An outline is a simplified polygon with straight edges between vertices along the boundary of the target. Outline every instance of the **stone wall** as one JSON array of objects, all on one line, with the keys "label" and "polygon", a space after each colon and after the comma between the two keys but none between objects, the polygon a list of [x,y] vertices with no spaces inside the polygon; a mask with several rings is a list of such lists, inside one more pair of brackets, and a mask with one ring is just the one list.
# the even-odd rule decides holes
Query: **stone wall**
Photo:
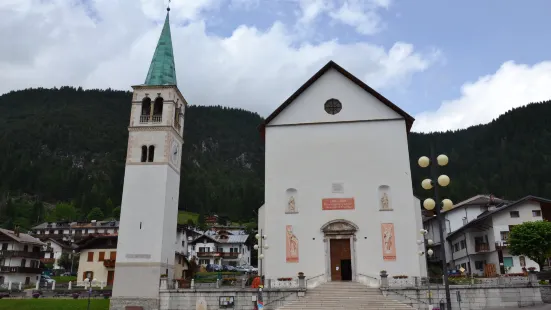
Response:
[{"label": "stone wall", "polygon": [[[160,310],[192,309],[196,309],[196,302],[201,299],[205,301],[209,310],[220,309],[226,309],[219,306],[219,297],[234,297],[234,307],[229,309],[238,310],[249,310],[254,308],[253,296],[257,296],[257,290],[249,288],[218,289],[213,288],[211,289],[198,289],[194,290],[190,289],[168,290],[160,291]],[[263,294],[265,309],[275,309],[299,298],[299,296],[304,296],[304,290],[288,288],[290,289],[264,289]]]},{"label": "stone wall", "polygon": [[[452,309],[470,309],[474,310],[492,307],[498,308],[503,307],[521,307],[539,305],[543,303],[542,299],[543,295],[551,297],[551,290],[547,291],[540,291],[540,286],[529,287],[525,286],[490,287],[486,286],[471,286],[455,285],[450,288]],[[437,308],[440,302],[445,302],[445,292],[442,288],[430,290],[426,288],[395,288],[383,289],[383,294],[390,298],[412,306],[417,309],[427,309],[430,303]],[[458,301],[458,291],[460,295],[461,302]]]},{"label": "stone wall", "polygon": [[551,304],[551,285],[547,285],[545,286],[540,286],[540,292],[542,300],[545,303]]}]

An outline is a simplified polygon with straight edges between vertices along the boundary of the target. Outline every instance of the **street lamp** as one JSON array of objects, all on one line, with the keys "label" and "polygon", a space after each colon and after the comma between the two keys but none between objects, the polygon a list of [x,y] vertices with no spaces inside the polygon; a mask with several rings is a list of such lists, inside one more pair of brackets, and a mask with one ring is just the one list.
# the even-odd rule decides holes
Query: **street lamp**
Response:
[{"label": "street lamp", "polygon": [[88,302],[87,309],[90,310],[90,301],[92,289],[92,283],[97,281],[97,279],[90,280],[88,277],[84,279],[85,285],[86,286],[88,286]]},{"label": "street lamp", "polygon": [[[421,183],[423,189],[428,190],[433,189],[433,198],[428,198],[423,201],[423,207],[428,210],[435,210],[437,219],[439,226],[441,245],[440,249],[441,253],[443,276],[446,298],[446,309],[451,310],[451,300],[448,277],[447,266],[445,251],[444,228],[444,220],[441,211],[445,211],[450,210],[453,206],[452,200],[446,199],[442,200],[441,203],[436,203],[439,201],[438,190],[439,187],[445,187],[449,185],[451,181],[448,175],[442,175],[438,176],[437,169],[438,166],[445,166],[449,163],[449,158],[443,154],[435,156],[434,148],[431,144],[431,151],[430,158],[426,156],[419,157],[418,163],[421,168],[425,168],[430,166],[430,179],[424,179]],[[434,252],[430,249],[426,251],[428,255],[432,255]],[[424,235],[427,233],[421,233]]]},{"label": "street lamp", "polygon": [[253,247],[257,252],[258,250],[258,257],[260,261],[259,264],[259,275],[261,279],[261,285],[263,282],[263,275],[262,271],[263,260],[265,256],[263,252],[269,248],[269,244],[263,244],[264,242],[267,238],[267,236],[262,234],[262,230],[261,228],[260,233],[260,234],[256,233],[255,238],[257,239],[257,243]]}]

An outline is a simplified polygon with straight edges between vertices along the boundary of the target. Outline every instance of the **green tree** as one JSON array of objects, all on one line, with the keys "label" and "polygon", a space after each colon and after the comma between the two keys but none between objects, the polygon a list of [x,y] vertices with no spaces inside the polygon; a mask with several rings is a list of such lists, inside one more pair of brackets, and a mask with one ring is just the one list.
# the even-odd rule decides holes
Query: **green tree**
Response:
[{"label": "green tree", "polygon": [[77,219],[77,211],[73,205],[69,203],[58,203],[55,207],[55,220],[58,221],[66,220],[67,221],[72,221]]},{"label": "green tree", "polygon": [[112,212],[112,217],[116,219],[116,220],[120,220],[121,208],[119,205],[118,207],[114,208]]},{"label": "green tree", "polygon": [[78,266],[79,260],[78,253],[74,254],[65,252],[64,251],[58,260],[58,265],[65,269],[66,270],[71,270],[71,265],[74,271],[78,270]]},{"label": "green tree", "polygon": [[95,208],[94,208],[88,213],[87,217],[88,221],[96,220],[100,220],[104,219],[104,215],[101,209],[97,207]]},{"label": "green tree", "polygon": [[509,250],[512,255],[523,255],[528,257],[540,265],[540,269],[544,266],[546,259],[551,256],[551,222],[545,221],[536,221],[534,222],[527,222],[513,227],[508,240]]},{"label": "green tree", "polygon": [[197,228],[202,231],[205,231],[207,228],[205,216],[203,213],[200,213],[198,219]]}]

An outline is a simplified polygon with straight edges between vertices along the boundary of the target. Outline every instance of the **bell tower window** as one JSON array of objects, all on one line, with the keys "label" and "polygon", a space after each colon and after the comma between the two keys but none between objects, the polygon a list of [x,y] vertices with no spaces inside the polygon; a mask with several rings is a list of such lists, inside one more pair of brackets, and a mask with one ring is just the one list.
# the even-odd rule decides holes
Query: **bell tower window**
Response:
[{"label": "bell tower window", "polygon": [[143,145],[141,149],[141,162],[146,162],[147,158],[147,153],[148,149],[147,146]]},{"label": "bell tower window", "polygon": [[154,158],[155,146],[151,145],[150,147],[149,145],[148,156],[148,162],[153,162]]},{"label": "bell tower window", "polygon": [[144,144],[141,148],[141,162],[153,162],[154,160],[155,146],[151,145],[149,147],[145,145]]},{"label": "bell tower window", "polygon": [[149,122],[150,118],[151,110],[151,100],[149,97],[145,97],[142,101],[141,112],[140,118],[140,122],[143,123]]},{"label": "bell tower window", "polygon": [[152,121],[155,122],[160,122],[162,121],[163,107],[164,99],[161,97],[157,97],[155,100],[153,108],[153,112]]}]

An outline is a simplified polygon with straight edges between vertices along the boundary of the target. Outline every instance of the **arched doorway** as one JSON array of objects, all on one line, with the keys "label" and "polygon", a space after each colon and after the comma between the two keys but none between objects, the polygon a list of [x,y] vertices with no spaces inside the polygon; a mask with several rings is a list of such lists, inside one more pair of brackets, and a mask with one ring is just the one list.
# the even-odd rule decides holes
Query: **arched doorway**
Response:
[{"label": "arched doorway", "polygon": [[334,281],[356,281],[356,251],[355,249],[356,239],[355,235],[359,228],[353,223],[347,220],[341,219],[336,219],[325,224],[320,228],[324,235],[326,272],[327,280]]}]

